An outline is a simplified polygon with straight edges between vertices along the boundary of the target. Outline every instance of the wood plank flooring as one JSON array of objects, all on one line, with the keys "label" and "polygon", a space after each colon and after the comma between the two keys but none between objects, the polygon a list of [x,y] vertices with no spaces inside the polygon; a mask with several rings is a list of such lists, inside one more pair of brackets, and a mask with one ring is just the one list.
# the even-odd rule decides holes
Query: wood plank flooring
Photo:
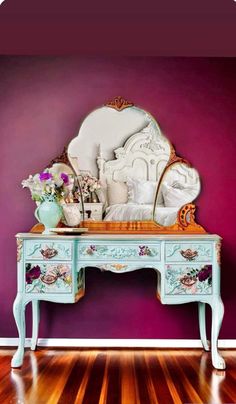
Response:
[{"label": "wood plank flooring", "polygon": [[11,370],[10,363],[14,350],[0,349],[0,404],[69,404],[73,403],[98,404],[183,404],[193,403],[222,404],[236,403],[236,350],[226,350],[222,351],[227,364],[227,371],[216,371],[211,367],[210,354],[197,350],[124,349],[77,349],[69,350],[40,348],[35,353],[27,350],[22,368]]}]

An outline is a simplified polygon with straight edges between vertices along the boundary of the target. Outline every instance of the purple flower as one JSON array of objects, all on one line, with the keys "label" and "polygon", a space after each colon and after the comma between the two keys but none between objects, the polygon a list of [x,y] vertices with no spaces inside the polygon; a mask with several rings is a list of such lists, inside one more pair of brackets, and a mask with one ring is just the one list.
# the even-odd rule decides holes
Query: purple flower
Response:
[{"label": "purple flower", "polygon": [[198,272],[197,276],[200,282],[202,282],[212,277],[212,266],[210,265],[206,265]]},{"label": "purple flower", "polygon": [[69,178],[67,174],[63,173],[61,173],[61,178],[65,184],[68,184],[69,182]]},{"label": "purple flower", "polygon": [[139,256],[151,255],[150,254],[151,252],[148,246],[139,246],[139,254],[138,252]]},{"label": "purple flower", "polygon": [[52,174],[47,172],[43,172],[41,173],[40,174],[40,178],[39,176],[40,180],[40,181],[44,181],[48,180],[52,178]]},{"label": "purple flower", "polygon": [[41,273],[41,271],[39,265],[37,265],[33,267],[28,271],[26,273],[26,283],[28,284],[32,284],[32,282],[34,279],[38,279],[40,277]]}]

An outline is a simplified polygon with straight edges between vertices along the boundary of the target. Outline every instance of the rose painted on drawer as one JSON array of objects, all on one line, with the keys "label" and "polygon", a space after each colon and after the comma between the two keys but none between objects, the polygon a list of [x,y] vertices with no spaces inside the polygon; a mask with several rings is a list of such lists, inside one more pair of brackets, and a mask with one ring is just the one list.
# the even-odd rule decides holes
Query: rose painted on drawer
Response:
[{"label": "rose painted on drawer", "polygon": [[41,242],[32,240],[27,240],[25,243],[25,254],[26,260],[36,260],[55,261],[66,260],[68,261],[72,259],[72,243],[67,241],[58,242],[50,241],[45,241]]},{"label": "rose painted on drawer", "polygon": [[26,293],[70,293],[72,290],[72,284],[71,265],[63,263],[54,264],[34,263],[27,263],[25,267],[25,287]]},{"label": "rose painted on drawer", "polygon": [[165,280],[165,292],[167,295],[200,294],[212,294],[212,265],[196,266],[193,267],[183,266],[176,264],[172,264],[170,265],[166,265]]}]

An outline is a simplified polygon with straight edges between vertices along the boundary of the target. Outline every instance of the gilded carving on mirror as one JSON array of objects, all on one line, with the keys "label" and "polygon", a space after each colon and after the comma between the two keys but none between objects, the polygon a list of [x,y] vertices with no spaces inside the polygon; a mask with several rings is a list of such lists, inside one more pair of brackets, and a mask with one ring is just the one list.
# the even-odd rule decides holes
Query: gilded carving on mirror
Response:
[{"label": "gilded carving on mirror", "polygon": [[[104,105],[88,114],[82,122],[78,133],[64,149],[61,155],[51,161],[50,166],[69,165],[77,182],[77,199],[72,200],[80,204],[83,211],[83,220],[79,225],[88,228],[90,232],[97,233],[103,232],[152,234],[163,233],[205,233],[204,228],[196,222],[195,217],[196,208],[193,202],[197,197],[200,191],[200,180],[197,172],[185,158],[178,157],[173,146],[168,139],[162,132],[158,123],[150,113],[136,106],[119,95]],[[95,220],[86,214],[84,207],[85,202],[91,203],[93,199],[102,205],[102,220]],[[89,179],[96,179],[96,188],[89,197],[87,191]],[[39,232],[43,228],[38,225],[32,229]],[[89,188],[90,195],[92,187]]]}]

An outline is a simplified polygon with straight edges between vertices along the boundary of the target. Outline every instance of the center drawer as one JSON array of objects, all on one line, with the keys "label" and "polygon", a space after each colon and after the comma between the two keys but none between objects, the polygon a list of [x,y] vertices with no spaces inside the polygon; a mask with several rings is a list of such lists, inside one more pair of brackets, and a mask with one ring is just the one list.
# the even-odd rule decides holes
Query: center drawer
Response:
[{"label": "center drawer", "polygon": [[160,244],[145,243],[135,244],[131,244],[131,243],[127,245],[115,243],[111,245],[101,244],[84,243],[78,245],[78,259],[80,258],[84,260],[102,260],[106,259],[119,260],[123,259],[126,260],[137,260],[150,261],[155,260],[159,261],[161,257],[160,250]]},{"label": "center drawer", "polygon": [[165,261],[168,262],[211,262],[213,257],[213,249],[211,243],[193,243],[195,242],[189,243],[177,243],[179,242],[171,243],[167,242],[165,245]]},{"label": "center drawer", "polygon": [[43,240],[42,242],[33,240],[25,240],[25,259],[36,260],[67,260],[67,261],[72,259],[72,241]]}]

